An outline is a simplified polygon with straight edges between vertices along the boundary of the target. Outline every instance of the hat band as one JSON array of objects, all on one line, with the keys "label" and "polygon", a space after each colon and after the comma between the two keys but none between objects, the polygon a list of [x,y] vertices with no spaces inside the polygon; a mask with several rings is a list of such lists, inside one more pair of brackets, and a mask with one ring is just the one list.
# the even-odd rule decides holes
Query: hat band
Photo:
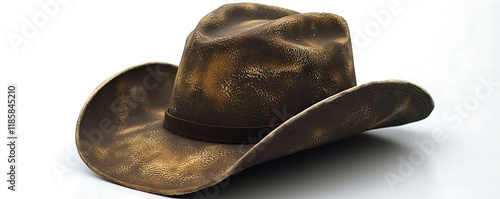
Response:
[{"label": "hat band", "polygon": [[235,144],[253,144],[258,142],[268,134],[274,129],[280,125],[280,124],[271,125],[267,126],[247,127],[239,127],[221,126],[206,124],[199,123],[182,119],[171,115],[168,110],[166,110],[163,124],[164,128],[169,130],[176,134],[198,140],[222,143]]}]

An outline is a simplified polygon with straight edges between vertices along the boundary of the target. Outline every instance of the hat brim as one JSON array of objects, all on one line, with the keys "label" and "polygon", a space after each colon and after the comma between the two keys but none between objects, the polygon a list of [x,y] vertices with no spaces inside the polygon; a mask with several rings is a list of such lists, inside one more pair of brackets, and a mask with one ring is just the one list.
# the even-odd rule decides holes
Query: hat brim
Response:
[{"label": "hat brim", "polygon": [[90,169],[112,182],[131,188],[162,195],[178,195],[190,193],[215,185],[231,175],[251,166],[357,134],[371,129],[399,125],[427,118],[434,106],[432,99],[425,90],[411,83],[397,80],[390,80],[368,83],[345,90],[319,102],[287,120],[256,144],[225,144],[201,141],[183,137],[168,131],[162,125],[165,110],[169,101],[177,70],[176,66],[164,63],[148,63],[127,69],[106,80],[92,94],[82,109],[76,126],[76,143],[80,156]]}]

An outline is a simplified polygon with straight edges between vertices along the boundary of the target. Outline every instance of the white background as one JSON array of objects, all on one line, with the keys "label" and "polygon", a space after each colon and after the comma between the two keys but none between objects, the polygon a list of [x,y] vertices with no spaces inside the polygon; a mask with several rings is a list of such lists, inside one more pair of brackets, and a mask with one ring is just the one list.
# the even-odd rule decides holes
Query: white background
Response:
[{"label": "white background", "polygon": [[[376,80],[393,79],[409,80],[426,88],[434,98],[436,107],[430,117],[425,120],[400,127],[376,130],[333,144],[258,166],[230,179],[230,185],[214,194],[222,198],[445,198],[500,198],[500,136],[499,132],[500,60],[500,1],[488,0],[427,0],[413,1],[409,0],[323,1],[307,0],[299,3],[288,1],[256,1],[304,12],[328,12],[342,15],[349,23],[355,49],[355,61],[358,84]],[[75,126],[80,109],[90,94],[102,81],[125,68],[147,62],[158,61],[178,64],[186,37],[202,17],[223,3],[237,2],[233,0],[187,1],[94,1],[70,0],[57,2],[58,7],[50,12],[45,11],[39,4],[55,0],[3,1],[0,5],[0,78],[1,102],[5,103],[8,83],[15,82],[18,86],[18,130],[20,139],[18,146],[18,192],[7,191],[7,183],[2,181],[1,198],[14,198],[43,196],[57,198],[163,198],[159,196],[130,189],[104,181],[88,169],[78,157],[74,141]],[[398,168],[405,161],[427,152],[421,161],[409,163],[413,169],[400,172]],[[7,146],[0,147],[0,171],[7,171]],[[23,26],[34,21],[33,16],[37,16],[35,25],[37,30],[30,35],[23,35]],[[419,148],[416,142],[432,142],[434,147],[428,151]],[[402,178],[393,185],[385,178],[389,172]],[[13,34],[25,38],[25,43],[13,44],[10,39]],[[432,140],[435,133],[443,134],[440,144]],[[6,115],[0,124],[6,132]],[[0,105],[0,112],[6,114],[6,105]],[[7,134],[2,133],[2,141]]]}]

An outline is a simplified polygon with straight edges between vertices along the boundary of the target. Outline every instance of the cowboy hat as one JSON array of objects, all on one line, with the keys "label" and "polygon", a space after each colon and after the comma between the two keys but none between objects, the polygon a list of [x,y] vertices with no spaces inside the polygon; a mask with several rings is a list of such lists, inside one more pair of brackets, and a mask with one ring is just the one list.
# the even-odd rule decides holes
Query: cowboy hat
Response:
[{"label": "cowboy hat", "polygon": [[91,170],[110,181],[128,187],[148,192],[165,195],[178,195],[190,193],[215,185],[231,175],[249,167],[314,147],[322,145],[372,129],[400,125],[424,119],[430,114],[434,106],[432,99],[424,89],[410,82],[399,80],[376,81],[356,86],[351,43],[348,26],[344,19],[338,15],[326,13],[301,13],[277,7],[259,4],[242,3],[224,5],[205,16],[188,36],[179,67],[166,63],[149,63],[129,68],[107,79],[93,92],[83,107],[78,120],[76,130],[76,143],[80,156]]}]

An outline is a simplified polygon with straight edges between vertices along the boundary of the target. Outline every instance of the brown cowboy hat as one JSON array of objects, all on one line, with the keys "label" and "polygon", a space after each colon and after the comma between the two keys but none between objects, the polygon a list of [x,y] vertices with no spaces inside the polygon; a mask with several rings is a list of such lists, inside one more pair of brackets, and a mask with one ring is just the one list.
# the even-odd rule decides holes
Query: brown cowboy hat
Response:
[{"label": "brown cowboy hat", "polygon": [[355,76],[350,36],[347,23],[339,15],[324,13],[309,13],[301,14],[291,10],[266,5],[245,3],[224,5],[205,16],[187,38],[182,58],[179,67],[165,63],[150,63],[129,68],[108,79],[93,92],[81,111],[76,128],[76,144],[81,157],[91,170],[112,182],[132,188],[163,195],[177,195],[191,193],[209,187],[246,168],[274,159],[328,143],[372,129],[405,124],[426,118],[434,108],[433,100],[425,90],[409,82],[397,80],[376,81],[357,86]]}]

